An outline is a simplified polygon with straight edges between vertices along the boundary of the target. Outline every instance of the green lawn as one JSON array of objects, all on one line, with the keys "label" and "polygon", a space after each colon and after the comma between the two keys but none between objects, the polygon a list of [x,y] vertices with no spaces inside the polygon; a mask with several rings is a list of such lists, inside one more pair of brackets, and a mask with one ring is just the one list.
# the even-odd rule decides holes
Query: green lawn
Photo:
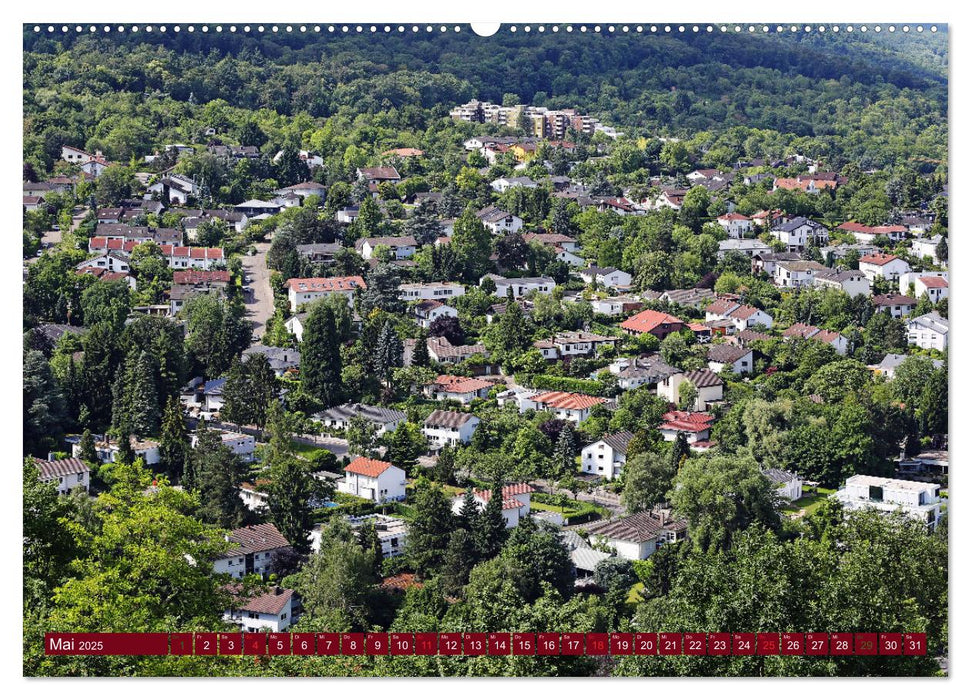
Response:
[{"label": "green lawn", "polygon": [[794,516],[803,511],[799,517],[806,517],[816,510],[830,496],[837,490],[818,487],[818,494],[807,495],[800,499],[783,508],[782,513]]}]

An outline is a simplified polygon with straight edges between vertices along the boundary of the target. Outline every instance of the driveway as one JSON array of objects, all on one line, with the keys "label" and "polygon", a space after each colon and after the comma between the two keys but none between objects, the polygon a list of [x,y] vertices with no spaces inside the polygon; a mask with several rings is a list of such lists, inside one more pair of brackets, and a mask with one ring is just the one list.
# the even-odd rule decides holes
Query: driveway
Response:
[{"label": "driveway", "polygon": [[269,280],[270,274],[266,264],[266,256],[270,243],[255,243],[256,255],[247,254],[242,257],[242,270],[249,280],[248,285],[252,291],[245,296],[246,315],[253,324],[253,335],[259,337],[264,333],[266,322],[274,313],[273,295]]}]

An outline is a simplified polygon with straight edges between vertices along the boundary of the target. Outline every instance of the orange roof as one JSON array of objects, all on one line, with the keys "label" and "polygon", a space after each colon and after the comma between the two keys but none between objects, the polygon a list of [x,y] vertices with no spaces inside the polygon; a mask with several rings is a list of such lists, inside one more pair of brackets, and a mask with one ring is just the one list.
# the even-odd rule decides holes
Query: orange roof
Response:
[{"label": "orange roof", "polygon": [[366,284],[361,276],[349,276],[345,277],[317,278],[294,278],[287,281],[288,289],[298,292],[326,292],[349,291],[356,289],[367,289]]},{"label": "orange roof", "polygon": [[475,392],[492,387],[491,383],[480,379],[451,375],[439,375],[432,384],[440,386],[447,392],[461,394]]},{"label": "orange roof", "polygon": [[875,264],[873,265],[882,266],[900,258],[894,255],[885,253],[872,253],[860,258],[860,263]]},{"label": "orange roof", "polygon": [[378,476],[389,468],[393,466],[391,463],[363,457],[358,457],[345,467],[345,472],[350,472],[373,478]]},{"label": "orange roof", "polygon": [[838,227],[841,230],[856,233],[863,233],[876,235],[894,233],[902,233],[907,231],[906,227],[899,225],[871,226],[865,225],[852,221],[843,224]]},{"label": "orange roof", "polygon": [[918,278],[924,286],[928,288],[948,288],[948,280],[941,277],[933,276],[926,276]]},{"label": "orange roof", "polygon": [[620,324],[622,328],[633,332],[644,333],[649,333],[659,326],[666,324],[677,324],[684,325],[681,319],[662,312],[651,310],[644,310]]},{"label": "orange roof", "polygon": [[395,155],[401,157],[418,157],[424,155],[424,151],[414,148],[396,148],[383,152],[383,155]]},{"label": "orange roof", "polygon": [[579,410],[591,407],[598,404],[606,403],[608,400],[602,397],[597,397],[576,393],[553,391],[534,396],[530,399],[535,403],[566,410]]},{"label": "orange roof", "polygon": [[719,221],[748,221],[751,219],[749,217],[733,212],[724,214],[718,217]]}]

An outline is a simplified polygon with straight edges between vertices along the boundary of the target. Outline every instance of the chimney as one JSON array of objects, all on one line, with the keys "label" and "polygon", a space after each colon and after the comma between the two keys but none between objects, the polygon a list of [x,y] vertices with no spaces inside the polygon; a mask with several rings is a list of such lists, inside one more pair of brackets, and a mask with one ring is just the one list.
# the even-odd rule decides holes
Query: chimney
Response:
[{"label": "chimney", "polygon": [[54,461],[54,454],[51,452],[49,452],[47,457],[47,461]]}]

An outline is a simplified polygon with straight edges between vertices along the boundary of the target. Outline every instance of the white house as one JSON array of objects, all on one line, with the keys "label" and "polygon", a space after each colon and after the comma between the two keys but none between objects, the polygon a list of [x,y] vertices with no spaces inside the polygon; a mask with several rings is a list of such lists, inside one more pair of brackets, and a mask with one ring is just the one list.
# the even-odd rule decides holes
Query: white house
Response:
[{"label": "white house", "polygon": [[850,221],[845,223],[837,228],[842,231],[852,234],[859,243],[872,244],[877,237],[883,236],[894,242],[900,241],[908,230],[906,226],[899,225],[869,226]]},{"label": "white house", "polygon": [[227,588],[233,596],[232,607],[224,612],[223,621],[239,626],[242,632],[253,633],[262,631],[281,632],[288,630],[293,622],[293,613],[294,591],[276,586],[248,595],[241,595],[241,587],[237,584]]},{"label": "white house", "polygon": [[802,491],[803,481],[797,474],[783,470],[772,468],[762,469],[762,473],[770,481],[775,488],[777,494],[783,499],[789,502],[796,501],[802,497]]},{"label": "white house", "polygon": [[436,300],[424,300],[417,303],[412,309],[412,311],[420,327],[427,329],[431,327],[432,323],[439,318],[447,317],[458,318],[458,313],[457,309],[453,307]]},{"label": "white house", "polygon": [[[502,506],[502,513],[507,529],[516,526],[521,519],[529,515],[531,503],[531,493],[535,490],[529,484],[523,483],[504,485],[501,490]],[[473,497],[480,511],[484,510],[486,506],[493,496],[491,489],[473,490]],[[460,513],[464,500],[464,496],[457,496],[452,503],[452,511],[456,514]]]},{"label": "white house", "polygon": [[785,245],[790,252],[802,252],[807,246],[816,245],[825,245],[829,240],[828,230],[821,224],[801,216],[798,216],[784,223],[779,224],[770,229],[770,234]]},{"label": "white house", "polygon": [[488,359],[489,353],[483,344],[465,345],[452,345],[447,338],[443,337],[429,337],[425,342],[431,359],[442,364],[457,364],[478,355]]},{"label": "white house", "polygon": [[949,285],[948,281],[945,277],[937,276],[920,276],[914,282],[914,288],[916,297],[927,296],[932,303],[938,303],[940,300],[948,297],[949,289]]},{"label": "white house", "polygon": [[943,238],[940,234],[935,236],[918,238],[912,241],[910,245],[910,251],[916,258],[929,258],[933,264],[940,265],[943,261],[937,255],[937,247]]},{"label": "white house", "polygon": [[685,539],[687,530],[687,520],[672,518],[670,512],[662,509],[652,511],[643,511],[625,517],[602,520],[585,526],[587,536],[591,544],[608,547],[614,550],[620,557],[633,561],[646,560],[662,546]]},{"label": "white house", "polygon": [[404,412],[396,409],[368,405],[357,403],[347,403],[342,405],[330,408],[315,414],[314,418],[322,423],[325,427],[346,430],[355,417],[363,418],[375,426],[377,436],[394,431],[407,417]]},{"label": "white house", "polygon": [[[158,464],[160,460],[159,451],[159,444],[156,440],[144,439],[136,439],[132,437],[130,443],[136,458],[141,458],[147,466]],[[94,435],[96,453],[101,463],[113,463],[117,461],[120,448],[118,442],[113,439],[108,439],[100,435]],[[72,445],[72,457],[80,457],[80,436],[73,435],[66,438],[66,442]]]},{"label": "white house", "polygon": [[613,267],[600,268],[600,267],[592,266],[582,270],[577,274],[588,284],[596,284],[603,287],[625,290],[631,286],[632,278],[630,274],[626,272]]},{"label": "white house", "polygon": [[832,272],[830,269],[815,261],[794,260],[792,261],[778,261],[775,266],[774,282],[777,286],[787,288],[801,288],[813,285],[816,274]]},{"label": "white house", "polygon": [[731,239],[741,239],[753,229],[753,223],[749,217],[734,212],[720,215],[716,221],[724,229]]},{"label": "white house", "polygon": [[520,177],[498,178],[490,183],[491,188],[497,192],[502,193],[514,187],[522,187],[530,189],[538,188],[538,184],[529,177],[522,176]]},{"label": "white house", "polygon": [[290,543],[273,524],[266,523],[235,529],[228,533],[225,538],[227,543],[226,552],[214,561],[213,565],[215,574],[227,574],[237,579],[249,574],[265,576],[273,572],[273,562],[276,556],[290,549]]},{"label": "white house", "polygon": [[819,272],[814,275],[813,285],[817,287],[838,289],[851,296],[867,295],[871,293],[870,283],[862,272],[855,270],[846,270],[837,272]]},{"label": "white house", "polygon": [[599,348],[605,346],[611,347],[615,346],[619,339],[612,336],[604,336],[584,331],[563,331],[547,339],[534,342],[533,346],[539,349],[546,359],[559,359],[577,356],[587,356],[596,354]]},{"label": "white house", "polygon": [[628,446],[634,435],[628,431],[623,431],[605,435],[598,441],[584,447],[581,453],[581,471],[588,474],[599,476],[607,480],[611,480],[620,476],[622,468],[626,462]]},{"label": "white house", "polygon": [[657,384],[666,378],[681,372],[679,369],[664,362],[657,353],[647,356],[632,358],[621,357],[615,360],[608,366],[608,370],[617,377],[619,388],[626,390],[634,389],[646,385]]},{"label": "white house", "polygon": [[480,279],[480,284],[484,279],[489,278],[493,280],[496,286],[495,296],[506,299],[508,290],[512,290],[513,297],[517,299],[534,290],[541,294],[550,294],[556,286],[555,280],[550,277],[534,277],[508,278],[493,274],[488,274]]},{"label": "white house", "polygon": [[657,428],[665,441],[672,442],[676,441],[678,434],[684,434],[686,439],[689,444],[703,443],[709,441],[711,429],[714,423],[714,417],[707,412],[677,411],[666,412],[662,417],[662,421]]},{"label": "white house", "polygon": [[859,263],[859,270],[872,282],[881,277],[888,280],[895,281],[903,274],[910,271],[910,266],[906,261],[891,254],[877,252],[861,257]]},{"label": "white house", "polygon": [[391,463],[363,457],[358,457],[345,467],[345,480],[338,483],[338,491],[366,499],[379,503],[404,500],[406,493],[406,473]]},{"label": "white house", "polygon": [[479,210],[476,214],[477,217],[490,232],[495,235],[503,235],[509,233],[515,233],[521,230],[524,224],[523,220],[519,217],[491,205]]},{"label": "white house", "polygon": [[472,414],[439,409],[432,412],[425,421],[422,428],[422,432],[433,446],[440,447],[447,445],[468,444],[481,420]]},{"label": "white house", "polygon": [[[254,458],[256,441],[254,436],[236,432],[229,431],[215,430],[222,444],[231,450],[231,452],[239,457],[245,462],[252,462]],[[198,444],[198,434],[193,434],[190,439],[190,443],[193,448]]]},{"label": "white house", "polygon": [[462,284],[450,282],[432,282],[428,283],[406,283],[398,286],[399,299],[406,301],[431,300],[443,301],[456,298],[465,294],[465,288]]},{"label": "white house", "polygon": [[361,276],[347,276],[343,277],[321,278],[292,278],[287,281],[288,296],[292,313],[296,312],[299,306],[315,301],[321,298],[335,294],[343,295],[347,300],[350,306],[353,302],[354,295],[357,290],[366,290],[367,286]]},{"label": "white house", "polygon": [[726,369],[734,374],[747,374],[754,370],[753,350],[725,343],[710,346],[707,356],[708,366],[713,372],[721,372]]},{"label": "white house", "polygon": [[704,369],[678,373],[665,378],[657,384],[657,395],[676,405],[680,403],[680,387],[685,381],[689,381],[697,390],[697,397],[693,405],[688,407],[698,411],[706,411],[710,404],[723,400],[724,384],[720,377],[709,369]]},{"label": "white house", "polygon": [[732,324],[737,332],[761,325],[771,329],[774,318],[764,311],[752,306],[740,304],[735,301],[720,299],[705,308],[706,322],[715,321],[726,321]]},{"label": "white house", "polygon": [[57,487],[58,495],[65,495],[71,492],[75,487],[82,487],[86,493],[89,489],[89,467],[78,457],[54,460],[43,460],[37,459],[33,460],[39,471],[39,482],[54,482]]},{"label": "white house", "polygon": [[886,513],[901,512],[905,515],[925,523],[932,529],[936,526],[940,518],[940,486],[932,483],[909,481],[866,475],[854,475],[846,480],[843,488],[832,496],[848,510],[875,510]]},{"label": "white house", "polygon": [[894,318],[900,318],[910,314],[916,306],[917,300],[911,297],[901,294],[892,294],[875,295],[872,300],[876,311],[880,312],[883,311],[890,313]]},{"label": "white house", "polygon": [[269,496],[267,487],[270,482],[264,479],[256,479],[255,482],[242,482],[240,485],[240,497],[247,508],[253,511],[264,511],[268,508]]},{"label": "white house", "polygon": [[530,400],[538,411],[548,411],[554,414],[557,418],[571,421],[578,424],[588,417],[593,406],[607,403],[607,399],[576,393],[555,391],[541,393],[531,397]]},{"label": "white house", "polygon": [[848,349],[849,342],[847,338],[837,331],[825,330],[811,325],[800,323],[796,323],[783,330],[782,337],[787,340],[797,338],[807,339],[831,345],[839,355],[845,355]]},{"label": "white house", "polygon": [[723,259],[729,252],[739,252],[751,258],[759,254],[767,254],[772,252],[771,246],[758,239],[728,239],[719,242],[719,249],[717,253],[718,259]]},{"label": "white house", "polygon": [[949,320],[942,317],[935,311],[907,320],[908,344],[917,346],[924,349],[933,349],[944,351],[948,344]]},{"label": "white house", "polygon": [[417,248],[417,242],[413,236],[387,236],[385,237],[375,237],[359,239],[354,246],[366,261],[372,259],[376,248],[383,246],[390,249],[394,259],[399,260],[413,257]]},{"label": "white house", "polygon": [[493,385],[489,382],[480,379],[451,375],[439,375],[436,379],[424,386],[424,394],[434,400],[455,400],[462,404],[467,404],[478,398],[485,398]]},{"label": "white house", "polygon": [[[382,514],[371,514],[363,516],[347,516],[347,520],[355,532],[360,531],[361,527],[368,523],[373,523],[382,549],[382,557],[389,558],[399,556],[405,553],[409,526],[407,522],[401,519]],[[312,551],[319,551],[320,529],[315,527],[311,535]]]}]

